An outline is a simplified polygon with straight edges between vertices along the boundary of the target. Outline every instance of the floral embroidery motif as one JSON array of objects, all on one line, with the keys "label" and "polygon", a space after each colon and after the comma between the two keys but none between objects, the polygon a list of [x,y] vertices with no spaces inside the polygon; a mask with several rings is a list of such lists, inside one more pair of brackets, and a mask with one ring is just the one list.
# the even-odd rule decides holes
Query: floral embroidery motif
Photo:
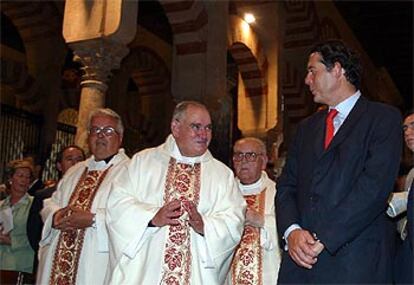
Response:
[{"label": "floral embroidery motif", "polygon": [[[66,285],[71,285],[76,284],[76,279],[80,255],[82,250],[85,232],[85,229],[77,229],[75,230],[60,232],[59,238],[54,257],[49,284]],[[111,166],[103,171],[90,171],[86,168],[70,197],[68,205],[88,211],[90,211],[95,195]]]},{"label": "floral embroidery motif", "polygon": [[[191,270],[191,249],[190,228],[184,208],[181,206],[182,215],[177,226],[168,226],[168,237],[165,245],[163,271],[161,284],[174,285],[190,284]],[[199,200],[201,165],[198,163],[193,165],[177,163],[175,159],[171,158],[169,164],[165,186],[164,199],[164,204],[174,200],[180,200],[183,204],[192,201],[197,207]]]},{"label": "floral embroidery motif", "polygon": [[[244,285],[263,285],[262,266],[262,255],[263,253],[260,244],[260,229],[252,226],[246,225],[240,242],[235,252],[233,259],[231,268],[233,284]],[[263,215],[264,215],[265,196],[266,189],[257,195],[250,195],[244,197],[246,201],[248,209],[256,211]]]}]

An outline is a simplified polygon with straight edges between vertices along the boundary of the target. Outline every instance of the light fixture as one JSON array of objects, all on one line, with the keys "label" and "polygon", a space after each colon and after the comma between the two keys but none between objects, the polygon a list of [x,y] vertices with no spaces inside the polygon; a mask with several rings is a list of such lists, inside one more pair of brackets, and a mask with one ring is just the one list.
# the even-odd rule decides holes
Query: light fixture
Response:
[{"label": "light fixture", "polygon": [[256,19],[255,19],[254,15],[250,13],[246,13],[244,16],[244,20],[248,23],[251,24],[249,23],[254,23]]}]

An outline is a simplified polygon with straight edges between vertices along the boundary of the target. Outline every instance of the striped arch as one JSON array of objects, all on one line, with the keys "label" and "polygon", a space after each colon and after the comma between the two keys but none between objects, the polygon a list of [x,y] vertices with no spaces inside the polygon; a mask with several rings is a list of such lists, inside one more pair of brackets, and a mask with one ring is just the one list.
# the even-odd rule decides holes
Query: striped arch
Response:
[{"label": "striped arch", "polygon": [[0,5],[1,12],[3,12],[13,23],[16,27],[22,39],[25,44],[44,39],[57,36],[61,37],[62,25],[62,17],[53,2],[35,1],[29,2],[25,1],[19,2],[15,1],[13,2],[5,2]]},{"label": "striped arch", "polygon": [[182,55],[202,53],[206,53],[207,44],[204,31],[208,22],[208,15],[206,10],[202,1],[192,0],[177,1],[165,0],[159,0],[162,6],[170,23],[174,37],[174,43],[177,55]]},{"label": "striped arch", "polygon": [[245,45],[241,43],[236,43],[230,47],[230,52],[236,63],[241,74],[241,76],[245,85],[246,93],[248,97],[267,95],[267,87],[265,75],[267,66],[267,62],[266,61],[260,66],[255,57],[249,48]]},{"label": "striped arch", "polygon": [[[149,143],[153,145],[160,143],[165,137],[165,130],[161,130],[157,124],[158,120],[150,115],[160,113],[165,117],[165,112],[159,107],[151,105],[151,109],[146,104],[148,115],[142,114],[137,107],[140,101],[143,97],[147,98],[147,102],[156,98],[163,98],[164,105],[162,107],[168,106],[168,98],[166,98],[170,93],[170,72],[167,66],[161,57],[157,55],[154,51],[146,47],[140,46],[136,46],[124,60],[121,69],[138,88],[138,92],[127,94],[128,97],[124,112],[124,122],[126,127],[131,131],[139,134],[140,143]],[[137,144],[132,139],[130,145]]]},{"label": "striped arch", "polygon": [[[44,52],[40,46],[31,44],[37,41],[43,41],[49,38],[61,38],[62,23],[62,18],[57,8],[53,2],[25,2],[9,1],[7,2],[2,2],[0,6],[0,11],[6,15],[16,28],[22,41],[27,53],[30,48],[32,54],[39,55]],[[9,83],[13,89],[16,97],[22,102],[25,109],[32,112],[38,112],[43,108],[38,83],[31,73],[31,68],[35,67],[38,63],[34,57],[28,57],[25,61],[17,62],[10,60],[3,59],[6,64],[18,72],[14,72],[14,78]]]},{"label": "striped arch", "polygon": [[230,33],[228,41],[229,51],[237,64],[246,89],[246,95],[250,97],[267,95],[268,90],[267,85],[267,69],[268,63],[260,43],[256,35],[249,25],[237,16],[230,16]]}]

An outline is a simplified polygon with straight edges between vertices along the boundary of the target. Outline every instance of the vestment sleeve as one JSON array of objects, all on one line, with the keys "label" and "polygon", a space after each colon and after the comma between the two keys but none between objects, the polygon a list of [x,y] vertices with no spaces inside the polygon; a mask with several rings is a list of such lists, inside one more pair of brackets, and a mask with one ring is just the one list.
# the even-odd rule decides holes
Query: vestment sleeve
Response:
[{"label": "vestment sleeve", "polygon": [[110,194],[108,198],[106,221],[109,234],[109,244],[114,254],[111,258],[111,263],[118,261],[123,254],[130,258],[134,258],[144,242],[150,235],[150,232],[159,228],[148,228],[148,224],[160,208],[158,206],[141,202],[137,196],[138,188],[138,169],[141,162],[138,158],[123,166],[124,168],[112,183]]}]

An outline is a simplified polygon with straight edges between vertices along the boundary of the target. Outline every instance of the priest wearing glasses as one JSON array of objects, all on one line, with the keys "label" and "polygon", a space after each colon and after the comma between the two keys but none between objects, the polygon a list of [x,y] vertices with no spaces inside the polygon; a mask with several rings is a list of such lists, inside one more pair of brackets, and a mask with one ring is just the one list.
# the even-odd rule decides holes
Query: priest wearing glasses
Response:
[{"label": "priest wearing glasses", "polygon": [[44,225],[39,251],[39,266],[37,276],[37,284],[91,284],[98,285],[103,284],[109,256],[107,232],[105,224],[107,198],[109,193],[111,182],[129,159],[120,147],[122,142],[124,128],[120,116],[110,109],[98,109],[91,113],[88,123],[88,143],[92,156],[88,159],[73,166],[65,173],[52,197],[44,201],[44,207],[41,213]]},{"label": "priest wearing glasses", "polygon": [[276,228],[275,207],[275,200],[276,191],[275,182],[268,177],[265,171],[267,164],[268,158],[266,154],[266,147],[262,140],[252,137],[247,137],[237,141],[234,146],[233,151],[233,163],[237,184],[239,189],[247,203],[246,219],[244,226],[244,230],[241,241],[236,250],[228,276],[226,284],[276,284],[279,267],[280,265],[281,255]]}]

